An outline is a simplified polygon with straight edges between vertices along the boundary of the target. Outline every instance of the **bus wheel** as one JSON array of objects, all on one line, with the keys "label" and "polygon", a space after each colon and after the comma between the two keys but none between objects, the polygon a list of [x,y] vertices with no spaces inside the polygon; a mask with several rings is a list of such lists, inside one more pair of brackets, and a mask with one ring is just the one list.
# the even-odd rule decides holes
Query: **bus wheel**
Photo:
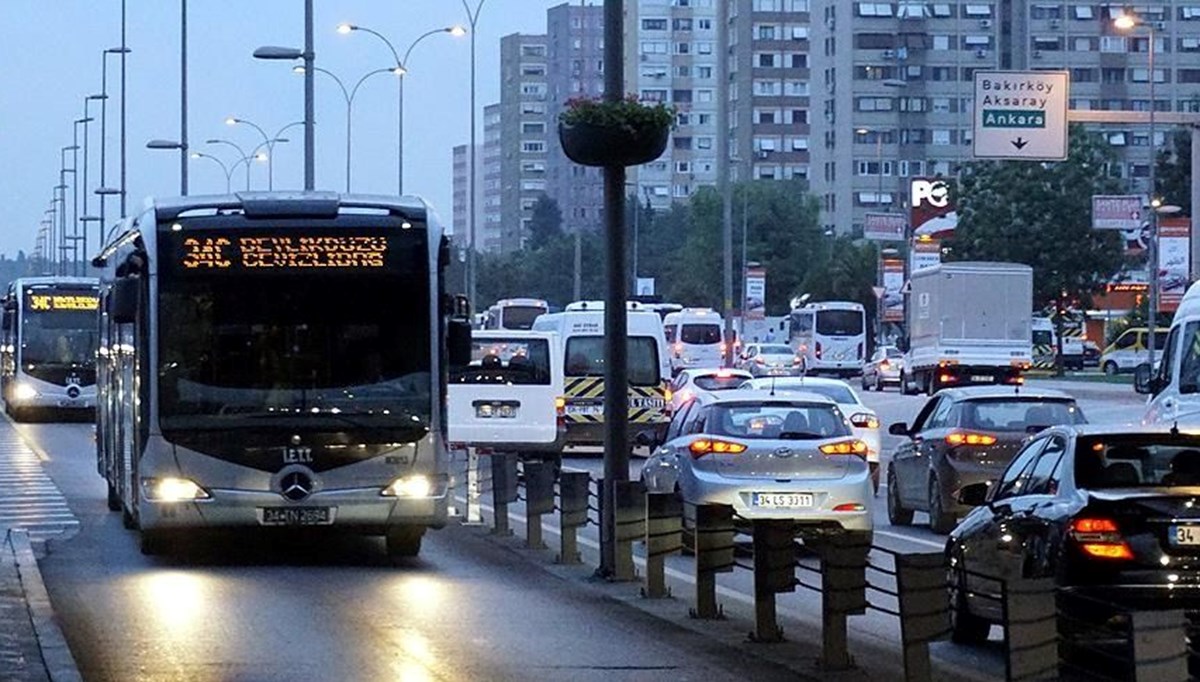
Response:
[{"label": "bus wheel", "polygon": [[143,555],[150,556],[162,555],[170,552],[172,548],[172,538],[164,531],[157,531],[143,530],[140,534],[140,550]]},{"label": "bus wheel", "polygon": [[412,526],[399,526],[389,530],[386,536],[386,550],[389,557],[394,560],[412,558],[418,556],[421,548],[422,540],[425,531],[424,527]]},{"label": "bus wheel", "polygon": [[107,486],[107,509],[114,512],[122,510],[122,506],[121,501],[114,486],[110,482]]},{"label": "bus wheel", "polygon": [[122,524],[125,529],[132,530],[136,530],[139,524],[137,522],[134,516],[121,504],[122,520]]}]

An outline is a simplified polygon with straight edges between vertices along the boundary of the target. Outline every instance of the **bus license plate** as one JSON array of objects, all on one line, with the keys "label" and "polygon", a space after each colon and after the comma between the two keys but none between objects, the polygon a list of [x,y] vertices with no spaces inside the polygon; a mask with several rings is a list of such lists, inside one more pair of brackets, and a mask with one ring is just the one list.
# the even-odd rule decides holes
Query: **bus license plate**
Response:
[{"label": "bus license plate", "polygon": [[1174,546],[1195,546],[1200,545],[1200,526],[1192,525],[1173,525],[1169,527],[1169,536],[1170,544]]},{"label": "bus license plate", "polygon": [[260,524],[271,526],[296,526],[329,525],[333,520],[332,508],[328,507],[269,507],[260,509]]},{"label": "bus license plate", "polygon": [[752,506],[756,507],[773,509],[794,508],[808,508],[814,506],[814,498],[812,494],[806,493],[754,493],[752,497]]}]

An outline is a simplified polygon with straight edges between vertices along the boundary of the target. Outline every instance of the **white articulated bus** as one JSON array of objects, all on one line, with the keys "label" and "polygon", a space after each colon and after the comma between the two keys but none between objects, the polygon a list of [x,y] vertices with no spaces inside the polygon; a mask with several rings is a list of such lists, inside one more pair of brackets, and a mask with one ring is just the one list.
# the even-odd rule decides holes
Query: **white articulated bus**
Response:
[{"label": "white articulated bus", "polygon": [[2,337],[0,344],[0,379],[6,411],[14,420],[23,421],[57,410],[91,411],[96,405],[96,362],[98,315],[98,282],[95,278],[72,277],[32,277],[17,279],[11,283],[3,300]]},{"label": "white articulated bus", "polygon": [[483,329],[529,330],[538,316],[549,312],[549,303],[545,300],[530,298],[513,298],[499,300],[484,313],[482,325]]},{"label": "white articulated bus", "polygon": [[140,529],[142,550],[151,554],[171,550],[191,533],[207,529],[304,529],[386,536],[389,556],[417,555],[425,530],[446,524],[449,472],[444,404],[448,364],[465,364],[470,348],[470,326],[443,294],[448,248],[434,213],[421,199],[309,193],[248,193],[239,195],[153,200],[95,259],[102,268],[99,366],[98,467],[108,484],[110,509],[122,511],[127,527]]},{"label": "white articulated bus", "polygon": [[815,303],[808,303],[791,311],[790,320],[790,344],[802,360],[805,371],[814,374],[824,373],[840,376],[851,376],[860,374],[864,364],[866,348],[866,325],[865,310],[860,303],[846,301],[830,301]]}]

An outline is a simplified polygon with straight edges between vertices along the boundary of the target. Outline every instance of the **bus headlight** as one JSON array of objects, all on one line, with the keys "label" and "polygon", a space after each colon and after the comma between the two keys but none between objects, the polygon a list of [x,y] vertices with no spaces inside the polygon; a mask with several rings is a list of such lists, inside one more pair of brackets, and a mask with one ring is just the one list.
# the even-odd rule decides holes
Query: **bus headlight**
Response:
[{"label": "bus headlight", "polygon": [[14,386],[12,392],[13,399],[17,401],[27,401],[35,398],[39,395],[36,389],[32,386],[23,382],[17,382]]},{"label": "bus headlight", "polygon": [[421,498],[430,497],[434,490],[434,484],[428,477],[421,475],[415,475],[397,479],[381,491],[381,495],[388,497]]},{"label": "bus headlight", "polygon": [[169,477],[155,479],[151,478],[142,480],[143,491],[147,499],[154,502],[178,502],[210,499],[210,494],[197,484],[188,479]]}]

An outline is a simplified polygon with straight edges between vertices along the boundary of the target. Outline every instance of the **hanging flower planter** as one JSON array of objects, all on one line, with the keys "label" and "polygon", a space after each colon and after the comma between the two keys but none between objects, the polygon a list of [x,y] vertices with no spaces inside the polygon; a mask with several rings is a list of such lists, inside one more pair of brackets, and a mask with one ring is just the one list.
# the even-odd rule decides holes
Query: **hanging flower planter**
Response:
[{"label": "hanging flower planter", "polygon": [[572,99],[567,102],[567,109],[561,114],[558,128],[560,143],[566,156],[578,164],[590,166],[630,166],[643,164],[657,159],[665,150],[674,117],[673,109],[661,103],[644,104],[631,95],[623,100],[614,102],[592,99]]}]

